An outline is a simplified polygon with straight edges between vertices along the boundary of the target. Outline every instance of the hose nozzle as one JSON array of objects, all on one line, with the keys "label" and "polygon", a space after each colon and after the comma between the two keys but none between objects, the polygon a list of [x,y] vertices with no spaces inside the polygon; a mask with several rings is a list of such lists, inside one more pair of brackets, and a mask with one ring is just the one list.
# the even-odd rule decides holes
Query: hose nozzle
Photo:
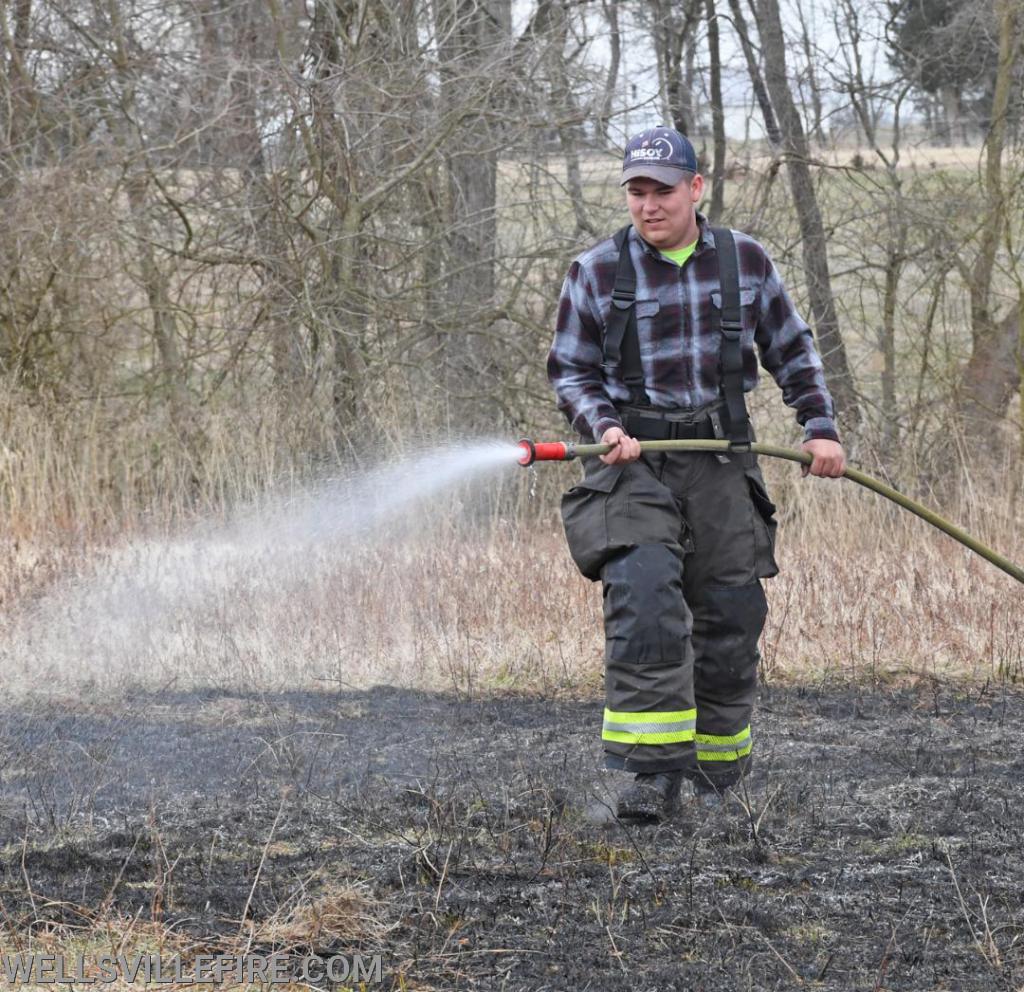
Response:
[{"label": "hose nozzle", "polygon": [[524,467],[532,465],[535,461],[573,460],[576,456],[575,446],[570,443],[560,442],[542,442],[536,443],[529,439],[524,438],[517,443],[522,450],[518,463]]}]

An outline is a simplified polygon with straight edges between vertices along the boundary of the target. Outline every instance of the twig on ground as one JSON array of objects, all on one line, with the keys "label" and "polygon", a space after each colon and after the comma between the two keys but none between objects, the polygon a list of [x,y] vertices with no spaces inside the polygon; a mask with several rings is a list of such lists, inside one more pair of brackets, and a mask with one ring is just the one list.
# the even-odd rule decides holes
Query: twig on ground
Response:
[{"label": "twig on ground", "polygon": [[964,919],[968,926],[974,944],[979,953],[993,972],[999,972],[1002,966],[998,951],[990,931],[985,910],[985,903],[982,904],[982,913],[988,947],[984,946],[979,938],[958,882],[949,852],[945,853],[948,868]]},{"label": "twig on ground", "polygon": [[[240,938],[245,927],[246,921],[253,896],[268,854],[269,848],[284,810],[286,802],[290,795],[290,790],[286,789],[282,791],[281,802],[262,851],[260,860],[245,904],[240,919],[240,924],[238,934]],[[248,952],[252,934],[250,932],[250,937],[247,943],[246,952]]]}]

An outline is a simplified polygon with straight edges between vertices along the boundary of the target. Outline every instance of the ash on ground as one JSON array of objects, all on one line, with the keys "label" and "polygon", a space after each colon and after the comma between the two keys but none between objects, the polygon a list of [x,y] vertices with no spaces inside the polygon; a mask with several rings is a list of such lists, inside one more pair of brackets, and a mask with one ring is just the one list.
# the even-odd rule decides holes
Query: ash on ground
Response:
[{"label": "ash on ground", "polygon": [[741,795],[718,809],[688,801],[663,825],[626,825],[607,815],[627,777],[602,769],[599,700],[557,702],[523,697],[467,698],[386,688],[319,693],[127,692],[116,698],[7,703],[0,725],[0,927],[9,940],[100,927],[105,917],[152,921],[199,947],[224,948],[244,933],[250,951],[383,954],[385,988],[545,990],[788,989],[1011,990],[1024,986],[1024,763],[1019,746],[1024,696],[1006,687],[931,684],[914,688],[764,688],[756,716],[757,764]]}]

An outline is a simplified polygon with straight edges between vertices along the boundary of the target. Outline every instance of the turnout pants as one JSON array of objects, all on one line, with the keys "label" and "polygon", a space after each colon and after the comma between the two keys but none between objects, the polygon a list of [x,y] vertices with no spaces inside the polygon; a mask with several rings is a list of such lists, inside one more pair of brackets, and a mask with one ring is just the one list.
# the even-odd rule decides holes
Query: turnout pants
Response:
[{"label": "turnout pants", "polygon": [[562,515],[570,551],[584,576],[603,582],[606,702],[602,735],[607,766],[633,772],[680,770],[723,788],[739,780],[752,752],[751,717],[757,684],[758,641],[768,611],[760,579],[778,574],[774,553],[775,515],[754,454],[731,454],[725,464],[708,452],[645,453],[637,463],[607,466],[595,457],[584,461],[585,477],[562,497]]}]

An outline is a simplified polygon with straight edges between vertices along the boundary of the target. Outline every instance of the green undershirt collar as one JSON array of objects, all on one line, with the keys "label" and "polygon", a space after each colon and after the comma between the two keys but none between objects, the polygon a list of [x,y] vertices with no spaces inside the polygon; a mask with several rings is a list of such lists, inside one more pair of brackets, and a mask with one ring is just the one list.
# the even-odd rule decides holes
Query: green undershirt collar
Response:
[{"label": "green undershirt collar", "polygon": [[694,242],[681,248],[669,250],[662,249],[661,254],[672,261],[679,266],[682,266],[685,262],[693,253],[697,243],[696,239]]}]

